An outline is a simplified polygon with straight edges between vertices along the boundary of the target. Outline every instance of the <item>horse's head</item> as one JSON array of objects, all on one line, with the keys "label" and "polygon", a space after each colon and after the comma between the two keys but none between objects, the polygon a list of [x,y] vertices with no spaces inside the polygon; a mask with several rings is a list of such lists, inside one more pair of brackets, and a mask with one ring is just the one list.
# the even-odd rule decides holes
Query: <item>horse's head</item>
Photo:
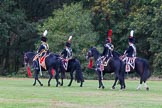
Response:
[{"label": "horse's head", "polygon": [[33,59],[33,58],[35,55],[35,53],[33,52],[28,52],[24,53],[24,65],[26,66],[32,63]]},{"label": "horse's head", "polygon": [[92,57],[93,57],[93,55],[92,51],[93,47],[89,48],[89,49],[86,55],[86,59],[88,59]]},{"label": "horse's head", "polygon": [[27,54],[28,53],[24,53],[24,66],[28,66],[27,65],[29,62],[29,58]]}]

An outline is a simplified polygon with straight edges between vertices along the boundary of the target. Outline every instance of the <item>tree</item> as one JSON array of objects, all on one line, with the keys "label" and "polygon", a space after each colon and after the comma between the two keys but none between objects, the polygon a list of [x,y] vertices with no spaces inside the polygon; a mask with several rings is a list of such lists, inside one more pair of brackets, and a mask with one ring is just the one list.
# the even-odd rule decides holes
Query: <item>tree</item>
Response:
[{"label": "tree", "polygon": [[74,56],[79,58],[80,60],[84,60],[85,53],[85,49],[91,46],[95,45],[96,40],[98,40],[97,33],[95,32],[93,32],[93,26],[91,23],[91,15],[90,11],[86,10],[84,10],[81,3],[72,4],[70,5],[64,5],[62,9],[55,10],[53,13],[53,16],[49,17],[46,22],[44,22],[43,26],[41,25],[38,26],[38,28],[40,32],[40,34],[45,30],[47,29],[49,31],[47,35],[48,41],[50,48],[51,51],[59,53],[61,52],[65,45],[65,43],[68,39],[71,34],[73,36],[72,41],[72,48],[75,55]]},{"label": "tree", "polygon": [[[0,41],[1,41],[0,46],[1,47],[0,54],[0,64],[1,68],[0,69],[1,74],[6,75],[6,74],[18,71],[19,67],[23,62],[22,57],[23,59],[22,53],[26,47],[32,48],[33,48],[32,44],[27,44],[31,41],[28,41],[30,37],[36,35],[34,34],[35,32],[34,25],[30,24],[25,21],[25,15],[22,10],[21,10],[17,8],[17,4],[12,0],[3,0],[0,5],[0,25],[1,23],[0,30],[0,36],[1,34]],[[28,36],[28,39],[24,39],[27,38]],[[21,63],[19,62],[22,61]],[[26,42],[27,40],[28,42]],[[25,42],[26,44],[24,44]]]}]

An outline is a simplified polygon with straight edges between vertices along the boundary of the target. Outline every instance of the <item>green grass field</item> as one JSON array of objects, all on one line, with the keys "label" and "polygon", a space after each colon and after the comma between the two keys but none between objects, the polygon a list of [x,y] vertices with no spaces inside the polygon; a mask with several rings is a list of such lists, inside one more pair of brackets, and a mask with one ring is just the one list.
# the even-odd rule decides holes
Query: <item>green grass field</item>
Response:
[{"label": "green grass field", "polygon": [[0,108],[162,108],[162,81],[148,81],[148,85],[150,88],[149,92],[143,89],[139,91],[135,90],[139,82],[138,80],[126,80],[126,86],[127,86],[126,90],[122,91],[119,90],[120,86],[118,84],[115,90],[110,89],[114,81],[110,80],[104,80],[105,89],[97,89],[98,85],[98,81],[96,80],[86,80],[83,87],[79,87],[79,84],[74,81],[71,87],[67,87],[69,80],[65,80],[64,82],[64,86],[62,87],[55,87],[55,80],[54,78],[51,82],[51,87],[48,87],[47,84],[48,79],[39,79],[43,82],[44,86],[42,87],[37,84],[36,86],[32,86],[33,80],[34,79],[26,78],[0,78]]}]

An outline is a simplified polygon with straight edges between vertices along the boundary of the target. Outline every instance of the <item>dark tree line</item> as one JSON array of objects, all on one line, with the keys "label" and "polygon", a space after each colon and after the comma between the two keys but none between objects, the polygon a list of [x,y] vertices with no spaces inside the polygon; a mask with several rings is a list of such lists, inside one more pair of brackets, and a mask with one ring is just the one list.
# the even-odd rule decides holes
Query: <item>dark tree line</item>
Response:
[{"label": "dark tree line", "polygon": [[[85,52],[90,45],[91,44],[96,46],[102,50],[103,43],[107,36],[108,29],[112,29],[113,33],[112,40],[116,50],[121,53],[123,53],[128,44],[127,39],[132,28],[135,32],[136,44],[137,48],[138,56],[148,59],[153,73],[158,75],[162,74],[161,68],[162,68],[162,27],[161,28],[162,20],[162,0],[1,0],[0,3],[0,68],[0,75],[6,75],[16,73],[22,67],[23,61],[23,52],[30,51],[36,51],[37,45],[40,39],[41,34],[43,30],[47,28],[53,26],[47,26],[51,23],[53,24],[55,29],[51,29],[49,36],[50,40],[49,43],[53,43],[52,39],[54,40],[58,37],[60,44],[55,42],[55,46],[51,46],[51,51],[55,52],[59,52],[58,49],[62,49],[64,44],[62,43],[67,40],[60,35],[70,34],[77,35],[74,39],[73,46],[74,52],[79,59],[80,59],[83,66],[87,66],[87,61],[84,60],[83,56]],[[84,17],[82,17],[81,13],[77,13],[77,6],[83,6],[80,8],[80,12],[84,13]],[[60,17],[58,17],[65,14],[62,12],[66,12],[66,17],[62,17],[60,21],[65,23],[60,23],[58,20]],[[91,23],[84,24],[85,22],[81,18],[89,19],[87,20]],[[77,20],[76,23],[70,23],[70,21],[76,22],[74,21]],[[89,35],[91,39],[86,39]],[[76,14],[80,15],[78,19]],[[88,42],[92,39],[92,43]],[[55,20],[55,23],[51,22]],[[83,22],[84,25],[80,24]],[[90,31],[92,30],[94,34]],[[59,48],[55,49],[54,47]]]}]

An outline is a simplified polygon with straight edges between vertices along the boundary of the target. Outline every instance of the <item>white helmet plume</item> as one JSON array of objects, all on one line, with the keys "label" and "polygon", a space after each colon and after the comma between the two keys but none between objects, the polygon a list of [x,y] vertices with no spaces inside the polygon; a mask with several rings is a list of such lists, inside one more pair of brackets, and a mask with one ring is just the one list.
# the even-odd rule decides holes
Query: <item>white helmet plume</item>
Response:
[{"label": "white helmet plume", "polygon": [[48,32],[46,29],[43,34],[43,36],[46,36]]},{"label": "white helmet plume", "polygon": [[131,29],[130,36],[133,37],[133,35],[134,31],[132,30]]},{"label": "white helmet plume", "polygon": [[72,37],[71,35],[68,40],[69,41],[71,41]]}]

